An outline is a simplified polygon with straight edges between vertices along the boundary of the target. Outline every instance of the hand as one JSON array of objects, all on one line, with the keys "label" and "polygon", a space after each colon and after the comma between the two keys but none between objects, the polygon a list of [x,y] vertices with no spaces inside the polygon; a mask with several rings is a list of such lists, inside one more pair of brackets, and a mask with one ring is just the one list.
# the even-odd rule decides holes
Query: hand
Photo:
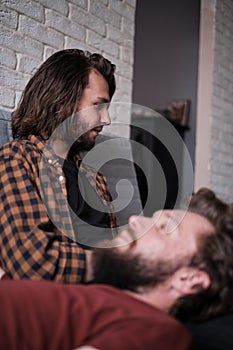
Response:
[{"label": "hand", "polygon": [[2,277],[5,273],[5,272],[0,266],[0,281]]},{"label": "hand", "polygon": [[92,261],[92,251],[90,250],[85,250],[86,260],[86,270],[84,280],[84,282],[88,282],[92,280],[93,276]]}]

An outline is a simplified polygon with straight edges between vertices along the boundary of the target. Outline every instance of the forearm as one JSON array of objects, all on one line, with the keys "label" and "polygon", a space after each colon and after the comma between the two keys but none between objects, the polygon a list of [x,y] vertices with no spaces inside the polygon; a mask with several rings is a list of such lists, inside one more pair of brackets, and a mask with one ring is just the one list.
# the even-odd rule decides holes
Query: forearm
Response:
[{"label": "forearm", "polygon": [[1,243],[1,265],[6,274],[15,279],[19,279],[26,278],[35,280],[46,279],[69,283],[78,283],[83,282],[86,268],[85,251],[75,243],[63,236],[58,236],[51,232],[45,232],[36,228],[30,232],[22,239],[20,232],[19,232],[9,239],[10,244],[6,245]]}]

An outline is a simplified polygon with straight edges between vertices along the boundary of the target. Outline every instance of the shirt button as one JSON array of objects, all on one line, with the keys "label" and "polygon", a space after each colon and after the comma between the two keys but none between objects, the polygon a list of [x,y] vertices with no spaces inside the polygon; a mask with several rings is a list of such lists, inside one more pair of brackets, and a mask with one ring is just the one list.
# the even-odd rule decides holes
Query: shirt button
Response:
[{"label": "shirt button", "polygon": [[59,181],[62,182],[64,178],[62,175],[60,176],[59,177]]},{"label": "shirt button", "polygon": [[52,160],[50,158],[48,161],[49,164],[52,164]]}]

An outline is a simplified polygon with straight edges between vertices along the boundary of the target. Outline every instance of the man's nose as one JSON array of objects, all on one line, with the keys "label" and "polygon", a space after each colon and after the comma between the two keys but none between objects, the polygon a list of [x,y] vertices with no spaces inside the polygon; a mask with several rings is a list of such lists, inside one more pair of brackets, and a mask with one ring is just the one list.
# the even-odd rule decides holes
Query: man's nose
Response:
[{"label": "man's nose", "polygon": [[104,110],[100,111],[100,121],[102,125],[110,125],[111,123],[111,119],[109,113],[107,109],[102,109]]},{"label": "man's nose", "polygon": [[160,210],[155,213],[154,212],[153,218],[155,219],[156,227],[160,229],[164,229],[166,227],[167,223],[167,217],[165,212],[163,211],[165,210]]}]

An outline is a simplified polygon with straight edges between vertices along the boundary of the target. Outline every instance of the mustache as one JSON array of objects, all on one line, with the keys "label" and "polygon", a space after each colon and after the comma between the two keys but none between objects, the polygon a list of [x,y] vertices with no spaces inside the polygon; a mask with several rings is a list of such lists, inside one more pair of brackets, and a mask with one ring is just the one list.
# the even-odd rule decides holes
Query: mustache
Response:
[{"label": "mustache", "polygon": [[129,246],[132,247],[136,245],[136,240],[137,242],[138,237],[135,231],[129,227],[121,229],[120,228],[118,235],[119,235],[124,232],[126,231],[129,235],[131,238],[131,242],[129,242]]}]

